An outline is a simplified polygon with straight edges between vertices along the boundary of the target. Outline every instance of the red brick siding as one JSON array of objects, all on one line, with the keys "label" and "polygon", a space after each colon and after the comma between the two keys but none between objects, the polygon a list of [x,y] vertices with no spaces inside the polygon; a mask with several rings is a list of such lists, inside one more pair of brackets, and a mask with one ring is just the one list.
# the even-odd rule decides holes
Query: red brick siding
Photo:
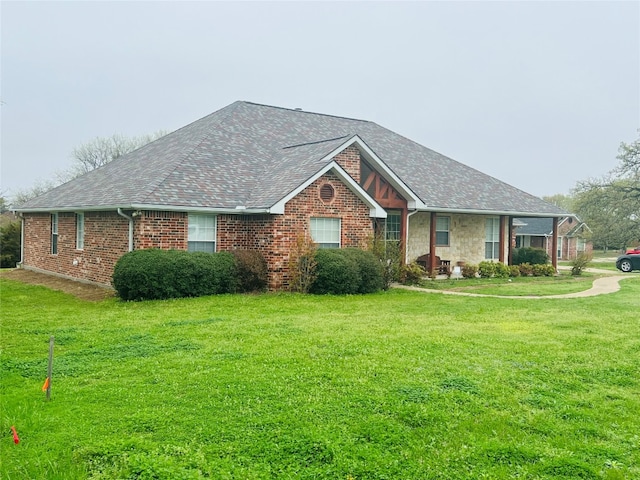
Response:
[{"label": "red brick siding", "polygon": [[113,212],[85,212],[85,233],[83,250],[76,250],[76,224],[75,213],[58,213],[58,255],[51,254],[51,215],[48,213],[24,214],[24,233],[25,237],[24,254],[24,265],[79,279],[110,285],[113,268],[118,258],[128,251],[128,221]]},{"label": "red brick siding", "polygon": [[[217,215],[217,251],[230,251],[236,249],[253,249],[261,251],[269,264],[270,289],[287,288],[289,278],[288,265],[290,252],[298,234],[309,234],[310,217],[324,217],[341,218],[341,243],[342,247],[355,246],[364,247],[373,230],[369,208],[333,174],[326,174],[320,178],[287,203],[284,215]],[[116,261],[128,251],[128,235],[129,221],[114,212],[85,212],[85,247],[83,251],[75,250],[75,213],[59,213],[58,255],[50,255],[51,232],[50,214],[25,214],[25,265],[80,279],[109,284]],[[188,213],[145,211],[134,217],[134,249],[158,248],[165,249],[187,249],[188,229]],[[331,201],[325,202],[320,197],[320,187],[328,183],[333,187],[335,195]]]},{"label": "red brick siding", "polygon": [[143,211],[139,216],[134,217],[135,232],[134,249],[146,249],[153,248],[186,250],[188,238],[188,214],[184,212]]},{"label": "red brick siding", "polygon": [[334,159],[359,185],[361,176],[360,161],[360,151],[354,146],[350,146],[334,157]]}]

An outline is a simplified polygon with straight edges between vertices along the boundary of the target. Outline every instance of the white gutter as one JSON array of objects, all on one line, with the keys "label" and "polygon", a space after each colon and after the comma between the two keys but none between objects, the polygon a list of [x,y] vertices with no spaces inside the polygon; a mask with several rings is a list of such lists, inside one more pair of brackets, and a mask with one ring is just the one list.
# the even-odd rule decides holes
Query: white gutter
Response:
[{"label": "white gutter", "polygon": [[269,208],[245,208],[241,207],[229,208],[215,208],[205,207],[160,205],[148,204],[132,204],[124,205],[103,205],[90,207],[84,206],[72,206],[48,208],[28,208],[11,210],[17,213],[22,212],[36,213],[49,212],[105,211],[122,210],[139,210],[162,211],[185,212],[199,212],[217,214],[266,214],[271,213]]},{"label": "white gutter", "polygon": [[22,267],[24,260],[24,240],[25,234],[24,217],[22,213],[18,211],[18,217],[20,218],[21,222],[21,230],[20,251],[20,261],[18,265],[20,267]]},{"label": "white gutter", "polygon": [[129,252],[133,251],[133,225],[134,227],[133,221],[134,223],[133,217],[131,217],[125,214],[124,213],[121,208],[117,208],[117,213],[129,221],[129,236],[128,234],[129,239],[129,243],[128,250]]}]

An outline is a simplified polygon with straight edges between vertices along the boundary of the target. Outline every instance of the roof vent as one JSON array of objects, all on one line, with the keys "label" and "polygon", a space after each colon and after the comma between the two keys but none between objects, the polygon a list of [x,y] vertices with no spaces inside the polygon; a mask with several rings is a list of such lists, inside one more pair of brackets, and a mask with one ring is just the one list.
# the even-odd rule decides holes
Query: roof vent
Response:
[{"label": "roof vent", "polygon": [[320,189],[320,196],[321,200],[325,203],[330,203],[333,199],[335,195],[335,192],[333,187],[329,184],[323,184]]},{"label": "roof vent", "polygon": [[296,107],[298,108],[293,109],[296,111],[302,111],[302,108]]}]

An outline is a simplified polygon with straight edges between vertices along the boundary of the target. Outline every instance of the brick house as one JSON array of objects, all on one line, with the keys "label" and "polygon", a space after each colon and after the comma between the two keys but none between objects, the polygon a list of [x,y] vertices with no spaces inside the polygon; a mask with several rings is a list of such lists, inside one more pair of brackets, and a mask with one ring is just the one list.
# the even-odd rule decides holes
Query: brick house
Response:
[{"label": "brick house", "polygon": [[181,249],[212,252],[239,249],[261,250],[268,262],[271,290],[287,287],[289,254],[297,235],[309,235],[322,247],[364,247],[377,228],[390,240],[401,240],[406,262],[426,253],[445,259],[475,263],[487,259],[506,262],[511,250],[510,234],[515,217],[551,217],[553,229],[566,212],[538,198],[433,151],[372,122],[243,102],[234,103],[15,208],[22,221],[22,267],[91,282],[109,285],[115,261],[127,251],[146,248]]},{"label": "brick house", "polygon": [[[587,225],[574,216],[559,218],[556,236],[556,254],[558,259],[567,260],[574,260],[579,253],[592,253],[593,245],[589,238],[591,231]],[[517,219],[517,226],[515,230],[515,248],[531,247],[544,249],[548,255],[552,256],[553,240],[553,220],[549,218],[530,218],[526,219]]]}]

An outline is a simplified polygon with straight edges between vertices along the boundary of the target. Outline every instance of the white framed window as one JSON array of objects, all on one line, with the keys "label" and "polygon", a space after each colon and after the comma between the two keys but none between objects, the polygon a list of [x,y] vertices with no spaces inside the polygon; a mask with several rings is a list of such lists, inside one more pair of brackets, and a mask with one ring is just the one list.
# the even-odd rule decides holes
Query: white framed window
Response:
[{"label": "white framed window", "polygon": [[586,240],[582,237],[578,237],[577,240],[577,252],[585,252],[586,250]]},{"label": "white framed window", "polygon": [[84,213],[80,212],[81,213],[76,213],[76,250],[84,250],[84,244],[85,224],[84,219],[85,221]]},{"label": "white framed window", "polygon": [[436,246],[450,246],[450,217],[436,217]]},{"label": "white framed window", "polygon": [[401,241],[401,211],[387,211],[387,217],[385,220],[385,241]]},{"label": "white framed window", "polygon": [[563,244],[563,237],[559,236],[557,240],[557,258],[560,259],[562,258]]},{"label": "white framed window", "polygon": [[56,255],[58,252],[58,213],[52,213],[51,216],[51,254]]},{"label": "white framed window", "polygon": [[340,248],[340,240],[341,222],[340,218],[335,218],[315,217],[310,219],[310,224],[311,236],[313,240],[319,248]]},{"label": "white framed window", "polygon": [[499,239],[500,225],[500,217],[488,217],[485,222],[485,259],[490,260],[499,260],[499,253],[500,243]]},{"label": "white framed window", "polygon": [[188,214],[188,251],[197,252],[203,252],[214,253],[216,250],[216,236],[217,218],[215,215],[201,214]]}]

